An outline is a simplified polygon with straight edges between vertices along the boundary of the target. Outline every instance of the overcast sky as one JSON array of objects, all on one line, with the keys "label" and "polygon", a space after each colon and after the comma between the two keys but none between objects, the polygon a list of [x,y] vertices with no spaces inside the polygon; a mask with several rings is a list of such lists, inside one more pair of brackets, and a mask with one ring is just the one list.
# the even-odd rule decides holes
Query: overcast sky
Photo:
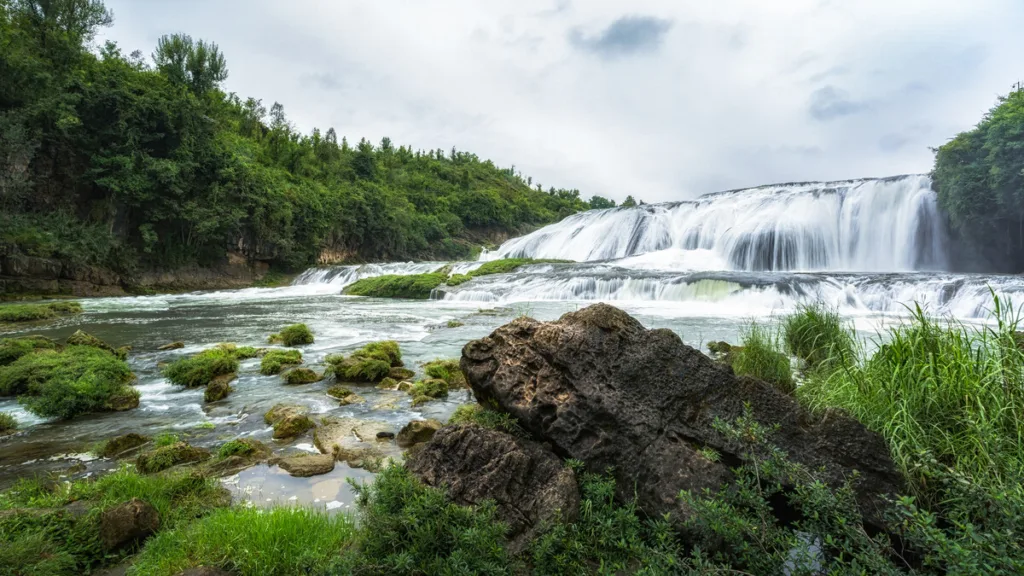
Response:
[{"label": "overcast sky", "polygon": [[706,192],[775,182],[852,178],[929,171],[932,160],[930,149],[970,126],[1024,75],[1024,0],[630,0],[391,1],[305,0],[108,0],[116,21],[104,35],[125,49],[151,53],[159,36],[179,31],[219,43],[228,60],[227,90],[283,104],[290,120],[303,131],[332,127],[353,142],[364,136],[376,143],[384,136],[416,148],[457,148],[517,169],[546,186],[578,188],[585,197],[598,193],[621,201],[628,193],[648,202],[690,198]]}]

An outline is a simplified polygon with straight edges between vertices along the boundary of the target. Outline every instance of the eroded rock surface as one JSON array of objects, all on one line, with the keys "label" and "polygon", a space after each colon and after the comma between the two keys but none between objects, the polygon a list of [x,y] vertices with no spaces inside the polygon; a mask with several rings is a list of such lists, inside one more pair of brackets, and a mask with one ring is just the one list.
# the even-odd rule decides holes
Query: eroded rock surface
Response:
[{"label": "eroded rock surface", "polygon": [[552,452],[540,444],[474,425],[443,427],[407,461],[406,466],[426,484],[437,487],[445,484],[453,501],[465,505],[477,505],[488,499],[495,500],[500,518],[509,524],[510,548],[514,551],[522,548],[545,523],[559,521],[573,522],[578,514],[580,499],[575,474]]},{"label": "eroded rock surface", "polygon": [[134,499],[106,510],[100,516],[100,522],[99,526],[100,536],[104,549],[108,551],[117,550],[140,540],[155,532],[161,526],[158,512],[152,505],[138,498]]},{"label": "eroded rock surface", "polygon": [[[639,322],[617,308],[600,303],[547,323],[523,317],[497,329],[488,337],[466,344],[460,364],[478,400],[513,415],[535,438],[549,442],[560,456],[583,460],[593,472],[613,467],[621,497],[631,498],[635,484],[639,505],[651,514],[670,512],[678,521],[687,515],[676,499],[681,490],[718,489],[733,478],[730,469],[741,460],[742,447],[713,428],[715,418],[734,423],[749,402],[754,418],[764,424],[781,426],[771,440],[797,462],[814,469],[824,467],[824,479],[836,487],[856,470],[860,475],[855,485],[860,507],[869,522],[878,524],[884,495],[898,493],[901,482],[882,438],[852,419],[833,413],[817,418],[769,384],[733,374],[703,354],[684,344],[677,335],[666,329],[646,330]],[[723,456],[715,463],[699,452],[707,446]]]}]

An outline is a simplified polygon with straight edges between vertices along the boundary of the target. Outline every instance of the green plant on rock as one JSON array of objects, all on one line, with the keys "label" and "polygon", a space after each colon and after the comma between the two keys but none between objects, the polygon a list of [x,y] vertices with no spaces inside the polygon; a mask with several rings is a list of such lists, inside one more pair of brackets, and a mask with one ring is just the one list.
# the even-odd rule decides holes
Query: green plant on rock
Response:
[{"label": "green plant on rock", "polygon": [[448,397],[448,383],[440,379],[428,379],[415,382],[408,392],[412,397],[425,397],[433,399]]},{"label": "green plant on rock", "polygon": [[851,361],[854,355],[854,339],[851,332],[843,323],[837,310],[829,308],[820,302],[807,305],[801,305],[796,312],[783,318],[784,340],[787,352],[805,361],[809,368],[816,368],[825,365],[843,365]]},{"label": "green plant on rock", "polygon": [[488,409],[478,404],[466,404],[458,407],[450,418],[448,423],[453,425],[468,424],[475,424],[493,430],[503,431],[521,438],[529,438],[528,433],[522,428],[517,420],[509,414]]},{"label": "green plant on rock", "polygon": [[8,365],[23,356],[39,350],[51,349],[51,350],[59,348],[57,343],[50,339],[43,336],[34,335],[12,338],[6,338],[0,339],[0,367]]},{"label": "green plant on rock", "polygon": [[389,367],[403,367],[402,355],[399,344],[395,341],[389,340],[368,343],[360,349],[352,353],[352,357],[363,358],[372,358],[389,362]]},{"label": "green plant on rock", "polygon": [[444,380],[448,385],[449,388],[456,389],[469,387],[466,378],[460,367],[459,360],[455,359],[439,359],[425,363],[424,368],[425,374],[431,378]]},{"label": "green plant on rock", "polygon": [[264,375],[274,375],[279,373],[286,367],[301,364],[302,360],[302,355],[300,351],[296,350],[269,350],[263,357],[261,361],[260,373]]},{"label": "green plant on rock", "polygon": [[138,404],[138,393],[129,385],[135,378],[127,364],[108,351],[88,346],[69,346],[59,351],[46,349],[22,356],[7,366],[0,367],[0,395],[19,395],[19,400],[27,409],[40,416],[69,419],[82,414],[132,408]]},{"label": "green plant on rock", "polygon": [[13,323],[49,319],[65,315],[82,313],[82,306],[77,302],[50,302],[52,303],[28,304],[12,304],[0,305],[0,322],[6,322]]},{"label": "green plant on rock", "polygon": [[180,359],[170,364],[163,369],[163,374],[174,384],[190,388],[207,386],[214,378],[237,372],[239,365],[238,359],[233,352],[220,347],[216,347],[199,353],[190,357]]},{"label": "green plant on rock", "polygon": [[139,455],[136,460],[136,467],[141,473],[150,474],[162,471],[177,465],[201,462],[210,457],[209,451],[194,447],[185,442],[177,442],[168,445],[160,446],[151,451]]},{"label": "green plant on rock", "polygon": [[441,274],[430,273],[428,274],[404,275],[386,275],[360,279],[345,288],[343,293],[348,295],[384,298],[429,299],[433,290],[446,281],[445,275]]},{"label": "green plant on rock", "polygon": [[163,432],[156,435],[153,441],[155,447],[163,447],[175,444],[181,441],[180,435],[170,432]]},{"label": "green plant on rock", "polygon": [[507,258],[488,262],[468,273],[472,277],[476,277],[495,274],[503,274],[512,272],[524,265],[529,265],[550,263],[559,264],[573,262],[568,260],[546,259],[516,258]]},{"label": "green plant on rock", "polygon": [[320,374],[309,368],[294,368],[284,374],[284,378],[287,384],[292,385],[298,385],[312,383],[319,381],[322,378]]},{"label": "green plant on rock", "polygon": [[296,346],[314,343],[314,337],[312,333],[305,324],[293,324],[282,329],[280,333],[271,335],[268,340],[269,343],[278,343],[287,346]]},{"label": "green plant on rock", "polygon": [[0,436],[11,434],[17,431],[18,423],[14,416],[5,412],[0,412]]},{"label": "green plant on rock", "polygon": [[784,393],[791,394],[795,389],[789,357],[781,352],[778,335],[770,328],[752,322],[742,335],[742,344],[740,349],[732,348],[732,367],[737,375],[750,376],[771,384]]},{"label": "green plant on rock", "polygon": [[447,278],[446,285],[451,286],[457,286],[469,281],[473,278],[470,274],[455,274]]},{"label": "green plant on rock", "polygon": [[243,438],[236,438],[221,445],[217,452],[218,458],[222,459],[234,456],[247,456],[259,451],[259,447],[254,440]]}]

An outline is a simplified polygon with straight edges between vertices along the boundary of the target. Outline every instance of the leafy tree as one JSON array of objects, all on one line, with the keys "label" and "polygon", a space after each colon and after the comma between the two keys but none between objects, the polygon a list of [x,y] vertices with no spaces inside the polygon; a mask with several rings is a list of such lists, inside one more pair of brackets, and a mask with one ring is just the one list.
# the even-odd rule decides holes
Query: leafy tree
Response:
[{"label": "leafy tree", "polygon": [[610,200],[600,196],[594,194],[589,201],[589,207],[592,209],[601,209],[614,208],[616,205],[614,200]]},{"label": "leafy tree", "polygon": [[623,207],[631,208],[637,206],[637,203],[632,196],[633,195],[628,195],[621,205]]},{"label": "leafy tree", "polygon": [[208,43],[202,40],[194,42],[190,36],[185,34],[173,34],[160,37],[153,58],[156,68],[175,84],[186,85],[197,94],[203,94],[215,88],[227,78],[228,72],[225,58],[215,43]]}]

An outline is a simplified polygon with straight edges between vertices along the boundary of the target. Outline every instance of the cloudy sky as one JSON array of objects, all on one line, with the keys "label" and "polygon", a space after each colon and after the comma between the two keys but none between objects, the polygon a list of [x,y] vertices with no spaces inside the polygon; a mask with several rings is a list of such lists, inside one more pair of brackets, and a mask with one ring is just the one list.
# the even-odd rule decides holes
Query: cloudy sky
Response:
[{"label": "cloudy sky", "polygon": [[620,200],[629,193],[648,202],[689,198],[711,191],[776,182],[849,178],[929,171],[933,147],[976,123],[1000,95],[1024,77],[1024,0],[675,0],[511,0],[507,1],[449,0],[301,0],[108,0],[116,22],[105,34],[128,52],[138,48],[149,54],[161,34],[180,32],[219,43],[229,62],[227,90],[283,104],[291,121],[303,131],[331,126],[354,142],[364,136],[377,143],[383,135],[416,148],[458,148],[518,169],[546,186],[579,188],[584,196],[599,194]]}]

